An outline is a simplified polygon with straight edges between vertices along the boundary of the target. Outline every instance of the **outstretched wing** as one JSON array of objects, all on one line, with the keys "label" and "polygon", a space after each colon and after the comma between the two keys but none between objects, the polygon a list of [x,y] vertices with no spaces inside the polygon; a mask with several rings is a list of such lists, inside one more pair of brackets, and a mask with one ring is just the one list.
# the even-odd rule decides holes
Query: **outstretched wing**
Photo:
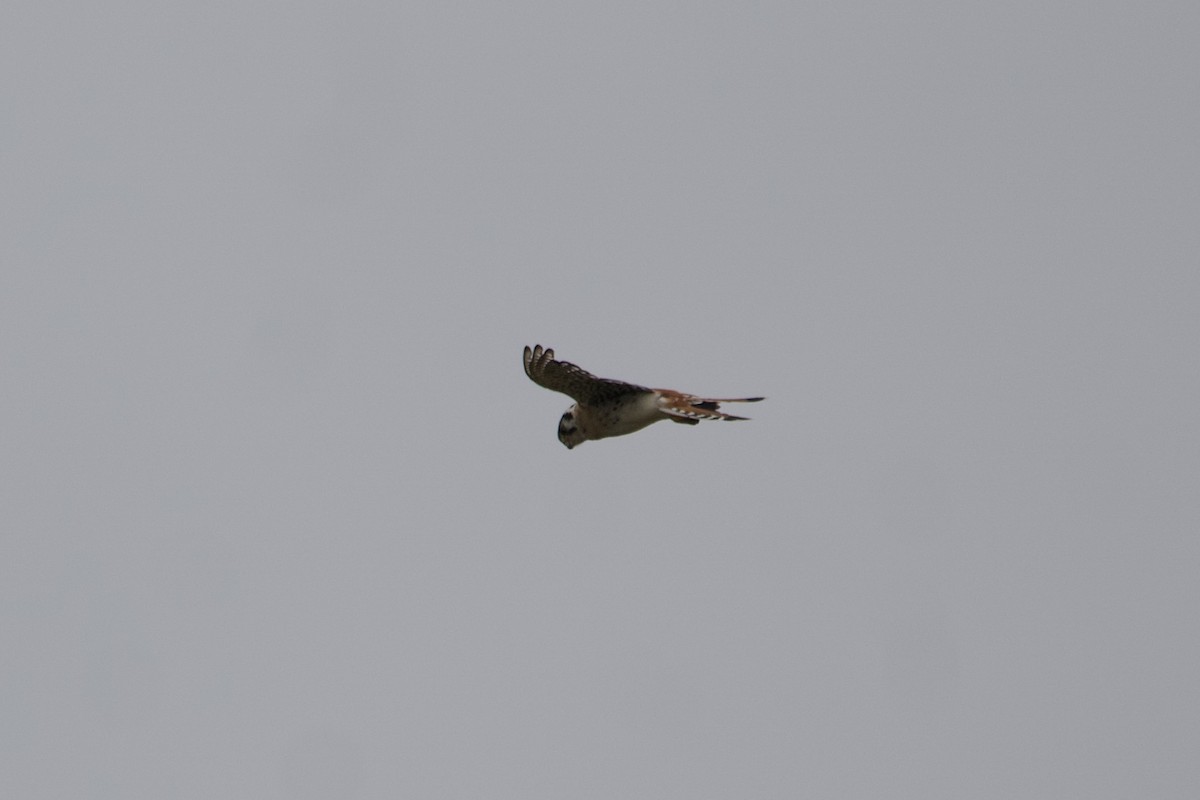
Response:
[{"label": "outstretched wing", "polygon": [[538,345],[531,349],[527,345],[524,350],[524,366],[527,376],[537,384],[551,390],[567,394],[579,403],[592,405],[634,394],[651,392],[648,388],[616,380],[599,378],[569,362],[554,360],[554,351]]}]

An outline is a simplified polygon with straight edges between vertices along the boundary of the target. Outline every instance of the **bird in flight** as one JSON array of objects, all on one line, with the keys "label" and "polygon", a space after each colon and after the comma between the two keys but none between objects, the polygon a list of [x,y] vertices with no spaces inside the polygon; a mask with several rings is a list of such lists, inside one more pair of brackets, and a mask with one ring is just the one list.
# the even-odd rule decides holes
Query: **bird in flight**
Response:
[{"label": "bird in flight", "polygon": [[599,378],[572,363],[554,360],[554,351],[538,345],[533,348],[526,346],[524,350],[524,370],[533,382],[548,389],[566,394],[576,401],[561,417],[558,428],[558,438],[569,450],[586,440],[595,440],[632,433],[660,420],[670,420],[677,423],[695,425],[702,419],[745,420],[746,418],[723,413],[718,410],[720,403],[762,401],[762,397],[717,399],[700,397],[667,389],[653,389],[616,380]]}]

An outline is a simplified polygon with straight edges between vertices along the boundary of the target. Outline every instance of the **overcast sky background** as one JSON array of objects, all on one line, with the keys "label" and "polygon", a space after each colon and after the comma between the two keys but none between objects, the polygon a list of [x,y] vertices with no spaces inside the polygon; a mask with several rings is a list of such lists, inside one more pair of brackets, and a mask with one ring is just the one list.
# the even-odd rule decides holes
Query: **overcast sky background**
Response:
[{"label": "overcast sky background", "polygon": [[[1200,53],[1195,2],[1047,3],[8,3],[0,17],[0,790],[12,798],[1191,798],[1200,797]],[[566,451],[554,434],[569,399],[532,385],[521,372],[521,347],[536,342],[600,375],[699,393],[768,395],[743,424],[665,425]]]}]

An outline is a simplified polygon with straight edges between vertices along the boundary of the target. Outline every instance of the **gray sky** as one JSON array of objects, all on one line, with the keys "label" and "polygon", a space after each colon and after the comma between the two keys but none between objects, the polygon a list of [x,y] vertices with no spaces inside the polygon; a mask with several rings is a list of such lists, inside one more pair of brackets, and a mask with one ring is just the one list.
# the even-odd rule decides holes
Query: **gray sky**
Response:
[{"label": "gray sky", "polygon": [[[0,599],[0,787],[9,798],[1192,798],[1200,796],[1200,376],[1200,57],[1196,3],[189,3],[17,2],[0,22]],[[714,395],[767,394],[744,424],[667,425],[566,451],[554,437],[567,400],[528,382],[520,349],[536,342],[602,376]]]}]

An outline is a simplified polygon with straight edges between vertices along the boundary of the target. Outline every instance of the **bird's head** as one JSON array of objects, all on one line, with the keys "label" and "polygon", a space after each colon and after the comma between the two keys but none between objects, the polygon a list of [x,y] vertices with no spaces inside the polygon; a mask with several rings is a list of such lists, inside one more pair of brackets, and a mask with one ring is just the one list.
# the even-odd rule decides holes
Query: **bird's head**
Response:
[{"label": "bird's head", "polygon": [[583,441],[586,437],[576,424],[575,415],[575,406],[571,406],[561,417],[558,427],[558,438],[569,450]]}]

